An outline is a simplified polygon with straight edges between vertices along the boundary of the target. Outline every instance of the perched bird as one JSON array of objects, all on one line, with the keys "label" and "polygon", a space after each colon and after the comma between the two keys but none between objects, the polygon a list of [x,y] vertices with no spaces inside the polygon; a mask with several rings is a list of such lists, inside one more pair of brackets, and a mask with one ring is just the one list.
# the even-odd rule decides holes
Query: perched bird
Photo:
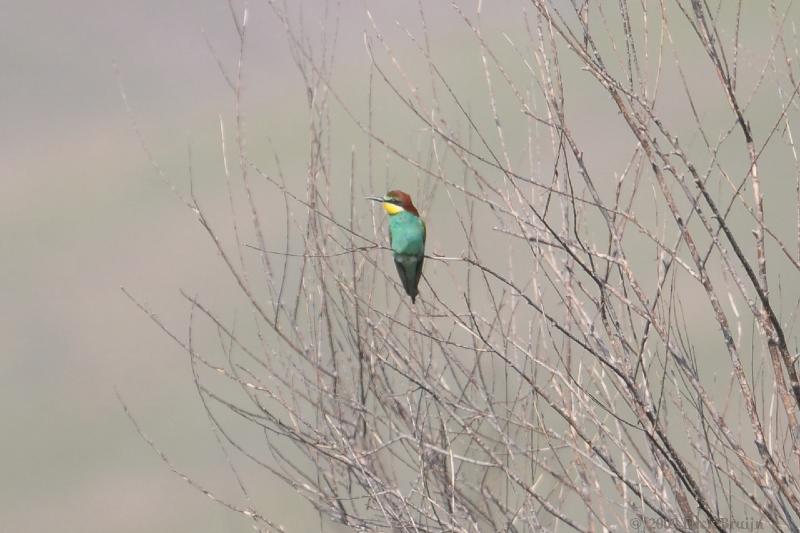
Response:
[{"label": "perched bird", "polygon": [[418,293],[418,286],[423,268],[426,233],[426,227],[411,199],[407,193],[397,190],[391,190],[383,197],[368,197],[369,200],[380,202],[389,216],[389,226],[390,244],[393,251],[395,265],[405,291],[411,298],[413,304]]}]

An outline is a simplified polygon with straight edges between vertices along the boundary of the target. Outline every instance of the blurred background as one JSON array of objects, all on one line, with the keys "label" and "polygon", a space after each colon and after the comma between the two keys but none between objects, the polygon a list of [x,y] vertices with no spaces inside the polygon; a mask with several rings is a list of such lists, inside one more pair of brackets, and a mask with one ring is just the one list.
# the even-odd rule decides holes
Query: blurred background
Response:
[{"label": "blurred background", "polygon": [[[229,145],[233,146],[233,97],[216,61],[234,73],[240,45],[226,0],[110,2],[81,0],[70,2],[0,2],[0,184],[0,362],[0,532],[100,532],[249,531],[249,522],[209,500],[170,470],[135,432],[115,395],[118,390],[144,430],[180,470],[216,493],[236,502],[239,494],[197,396],[186,354],[120,291],[124,287],[176,329],[185,328],[189,309],[179,290],[224,303],[232,285],[214,249],[193,216],[158,176],[139,140],[137,129],[171,183],[187,192],[190,166],[200,202],[222,218],[227,207],[220,142],[220,117],[226,124]],[[280,22],[263,2],[251,4],[244,68],[244,113],[250,153],[268,162],[273,151],[280,154],[282,172],[302,190],[308,143],[305,94]],[[378,1],[346,3],[336,9],[339,27],[334,67],[336,85],[357,107],[366,101],[368,64],[362,36],[369,26],[366,8],[389,34],[403,34],[394,22],[419,30],[417,3]],[[479,64],[461,67],[463,42],[475,42],[446,6],[425,6],[429,25],[437,25],[433,45],[466,95],[483,80]],[[265,516],[293,531],[313,531],[323,528],[314,509],[277,481],[258,473],[252,492]],[[588,112],[579,136],[598,135],[595,165],[618,163],[606,119],[589,101],[573,100],[573,110]],[[388,159],[381,159],[367,182],[362,166],[357,193],[383,193],[388,184],[416,192],[419,176],[398,174]],[[302,2],[304,22],[312,35],[328,9],[322,0]],[[339,149],[364,144],[364,136],[349,122],[337,128]],[[484,14],[484,23],[502,28],[505,20],[518,17],[515,9]],[[416,132],[398,127],[394,142],[413,150]],[[758,20],[743,37],[764,48],[770,43],[758,39]],[[283,234],[282,222],[266,230],[268,239],[277,243]],[[435,251],[458,254],[459,250],[441,249],[443,230],[431,241]],[[349,172],[349,156],[335,162],[343,173]],[[396,52],[401,55],[415,46],[407,40]],[[120,93],[123,86],[131,113]]]}]

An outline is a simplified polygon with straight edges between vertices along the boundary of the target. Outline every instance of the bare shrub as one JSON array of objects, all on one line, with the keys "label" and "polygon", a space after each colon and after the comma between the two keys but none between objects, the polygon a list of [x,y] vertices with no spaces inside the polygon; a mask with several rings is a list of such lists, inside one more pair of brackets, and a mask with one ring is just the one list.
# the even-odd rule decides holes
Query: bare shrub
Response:
[{"label": "bare shrub", "polygon": [[[286,34],[307,95],[308,149],[306,176],[286,176],[253,138],[246,143],[239,102],[242,72],[226,73],[236,105],[235,124],[223,141],[234,231],[220,232],[191,194],[185,200],[218,250],[248,311],[233,322],[200,296],[185,295],[193,309],[188,336],[171,332],[191,356],[199,395],[218,431],[222,448],[282,479],[329,518],[358,530],[445,531],[631,530],[668,528],[681,531],[754,529],[796,530],[800,511],[800,386],[796,369],[800,250],[800,174],[793,126],[798,116],[798,46],[792,2],[691,1],[609,2],[534,0],[502,6],[518,10],[513,28],[484,20],[495,3],[452,4],[446,24],[468,43],[460,55],[438,61],[425,8],[420,1],[417,29],[402,28],[394,41],[370,13],[364,38],[369,74],[358,96],[346,98],[335,82],[336,13],[328,13],[321,36],[284,4],[269,3]],[[391,264],[383,216],[360,198],[376,191],[385,160],[393,175],[417,176],[418,189],[410,191],[428,221],[428,260],[416,307],[403,293]],[[227,504],[265,530],[277,529],[249,498],[246,505]],[[338,120],[362,137],[350,152],[330,132]],[[199,351],[193,338],[200,330],[219,336],[219,349]],[[266,216],[259,208],[265,197],[283,200],[285,212]],[[246,47],[247,17],[233,11],[243,54]],[[268,242],[264,224],[285,228],[285,242]],[[459,83],[464,71],[480,74],[480,88]],[[256,443],[238,436],[249,427],[263,432]],[[397,140],[398,134],[414,136],[416,150]]]}]

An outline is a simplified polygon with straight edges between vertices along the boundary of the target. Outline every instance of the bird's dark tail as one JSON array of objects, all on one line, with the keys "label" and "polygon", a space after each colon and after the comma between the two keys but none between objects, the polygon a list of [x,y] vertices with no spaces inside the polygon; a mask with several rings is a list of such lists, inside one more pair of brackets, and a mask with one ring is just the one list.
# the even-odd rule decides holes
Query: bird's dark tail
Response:
[{"label": "bird's dark tail", "polygon": [[414,304],[418,294],[418,286],[421,275],[424,258],[416,258],[412,256],[403,256],[405,257],[395,258],[395,263],[400,279],[405,291],[411,298]]}]

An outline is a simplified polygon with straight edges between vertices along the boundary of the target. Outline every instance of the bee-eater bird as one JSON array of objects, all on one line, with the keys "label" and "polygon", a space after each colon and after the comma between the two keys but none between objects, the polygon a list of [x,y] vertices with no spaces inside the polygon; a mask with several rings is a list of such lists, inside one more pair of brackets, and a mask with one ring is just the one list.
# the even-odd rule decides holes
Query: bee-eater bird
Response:
[{"label": "bee-eater bird", "polygon": [[423,268],[426,233],[426,227],[411,199],[407,193],[397,190],[391,190],[383,197],[368,197],[369,200],[380,202],[389,216],[389,227],[390,245],[393,251],[395,265],[405,291],[411,298],[413,304],[418,293],[418,286]]}]

